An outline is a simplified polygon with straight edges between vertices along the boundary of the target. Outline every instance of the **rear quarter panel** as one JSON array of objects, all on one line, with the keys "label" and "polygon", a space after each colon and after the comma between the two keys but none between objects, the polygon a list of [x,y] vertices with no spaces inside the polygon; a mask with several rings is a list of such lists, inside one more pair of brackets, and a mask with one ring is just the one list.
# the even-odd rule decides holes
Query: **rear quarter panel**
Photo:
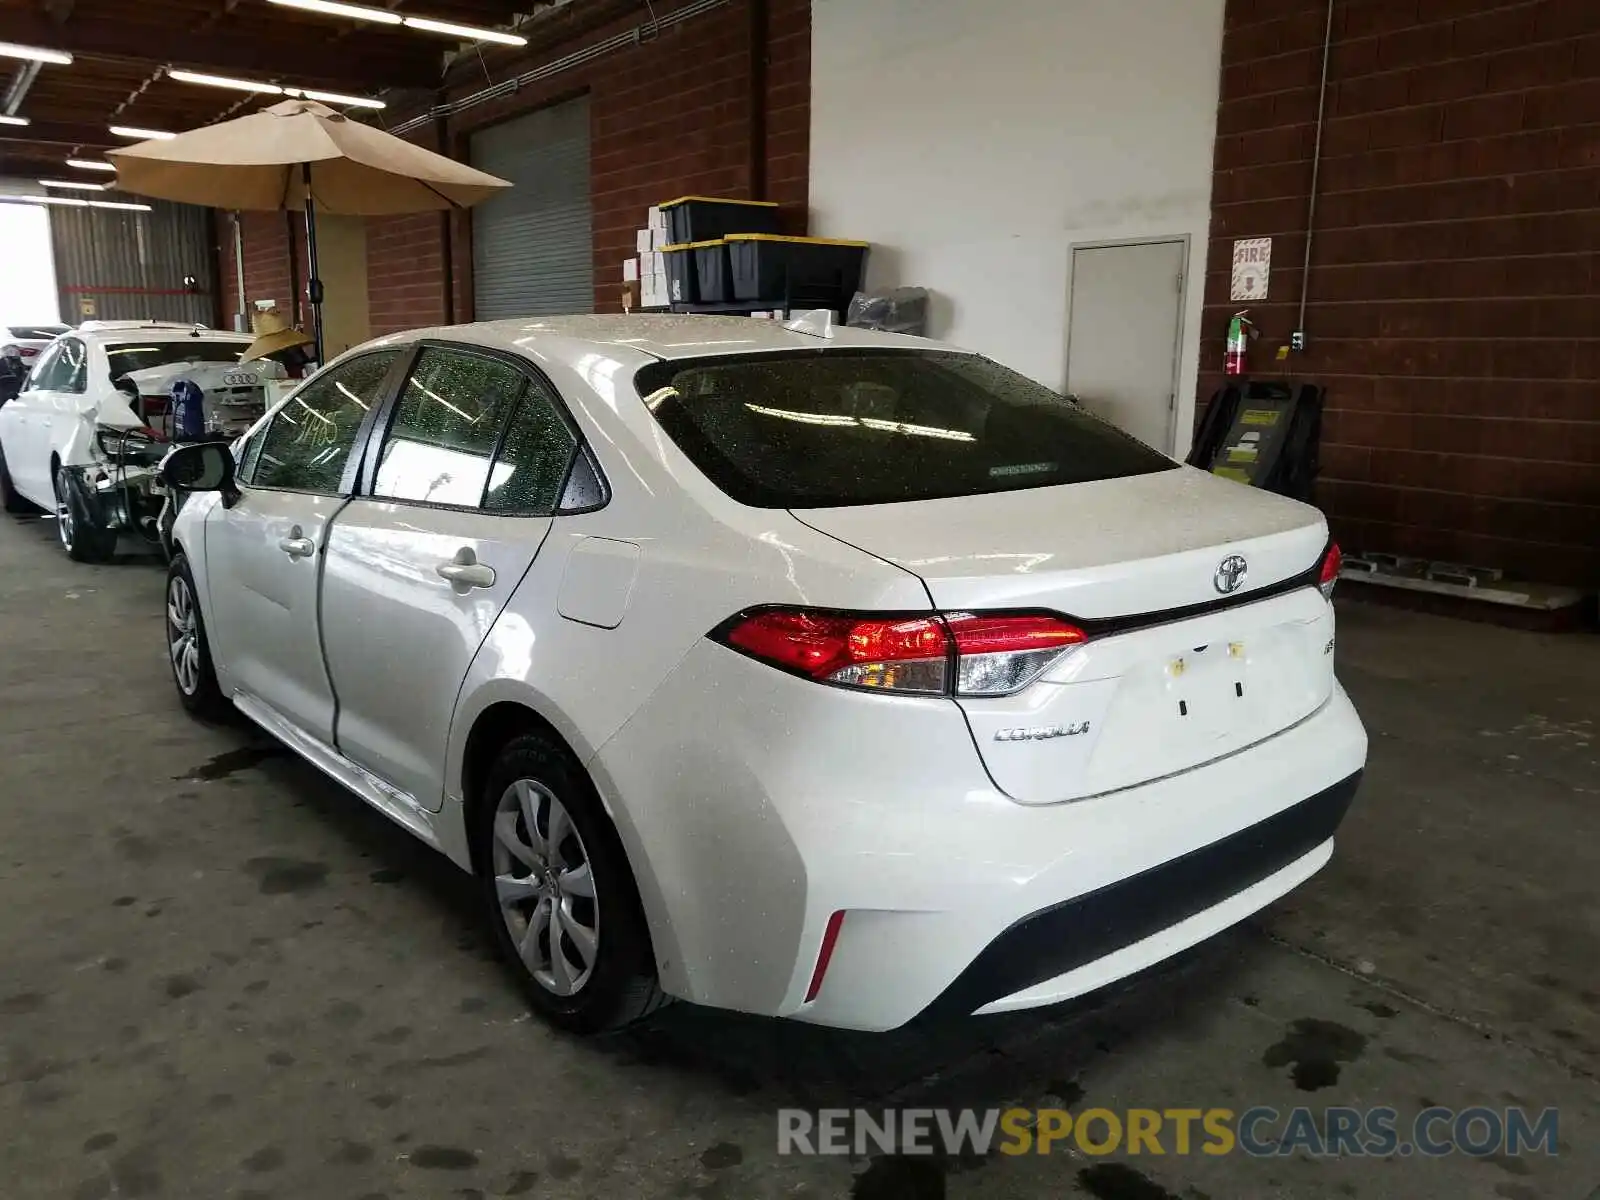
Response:
[{"label": "rear quarter panel", "polygon": [[[612,489],[609,504],[593,513],[557,517],[543,548],[474,659],[457,699],[445,777],[447,804],[462,812],[467,743],[477,719],[496,702],[520,703],[545,718],[589,769],[631,861],[657,950],[671,956],[672,926],[641,830],[659,822],[632,809],[653,799],[617,788],[596,763],[597,752],[649,699],[714,627],[744,609],[765,603],[927,612],[927,592],[915,576],[803,525],[785,511],[744,508],[727,499],[682,458],[646,412],[627,379],[602,365],[583,373],[556,359],[536,359],[562,392]],[[614,628],[562,616],[560,596],[575,548],[596,537],[637,546],[637,572]],[[727,697],[705,696],[704,721],[717,723],[717,704]],[[670,752],[656,766],[663,771],[673,770]],[[451,854],[465,865],[463,849]]]}]

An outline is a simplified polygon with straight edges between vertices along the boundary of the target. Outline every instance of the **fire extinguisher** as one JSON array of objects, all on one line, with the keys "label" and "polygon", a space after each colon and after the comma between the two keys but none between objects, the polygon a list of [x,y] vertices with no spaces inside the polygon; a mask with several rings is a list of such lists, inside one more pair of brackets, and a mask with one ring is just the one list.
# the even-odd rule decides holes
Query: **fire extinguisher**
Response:
[{"label": "fire extinguisher", "polygon": [[1247,371],[1248,343],[1255,335],[1255,328],[1244,310],[1234,315],[1230,320],[1227,337],[1224,365],[1224,374],[1230,377],[1243,376]]}]

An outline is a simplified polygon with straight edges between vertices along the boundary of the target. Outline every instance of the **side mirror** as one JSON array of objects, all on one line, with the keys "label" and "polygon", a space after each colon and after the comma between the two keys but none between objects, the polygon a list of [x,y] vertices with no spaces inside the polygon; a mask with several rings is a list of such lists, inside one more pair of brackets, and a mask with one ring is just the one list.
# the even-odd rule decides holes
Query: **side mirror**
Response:
[{"label": "side mirror", "polygon": [[220,492],[225,507],[231,507],[240,497],[235,481],[235,465],[229,445],[223,442],[203,442],[180,446],[169,452],[160,467],[160,477],[169,490],[176,493],[207,492]]}]

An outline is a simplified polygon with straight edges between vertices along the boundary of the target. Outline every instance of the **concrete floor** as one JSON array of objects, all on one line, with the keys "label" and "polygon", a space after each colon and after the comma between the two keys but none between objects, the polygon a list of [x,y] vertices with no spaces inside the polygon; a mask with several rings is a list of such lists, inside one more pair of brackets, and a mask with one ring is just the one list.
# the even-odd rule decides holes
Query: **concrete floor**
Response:
[{"label": "concrete floor", "polygon": [[[1340,668],[1373,733],[1370,770],[1331,867],[1287,901],[1162,971],[1068,1009],[863,1037],[676,1006],[646,1029],[602,1041],[576,1042],[530,1020],[476,928],[463,876],[270,743],[189,722],[172,697],[160,640],[162,574],[149,559],[87,569],[64,560],[48,520],[0,523],[0,1128],[0,1195],[19,1198],[184,1197],[296,1200],[490,1196],[910,1200],[1096,1196],[1108,1200],[1343,1196],[1515,1200],[1600,1197],[1600,926],[1595,849],[1600,844],[1599,643],[1591,637],[1548,638],[1349,604],[1341,612]],[[1559,1106],[1558,1158],[1341,1159],[994,1157],[985,1162],[778,1157],[774,1111],[782,1106],[1332,1106]]]}]

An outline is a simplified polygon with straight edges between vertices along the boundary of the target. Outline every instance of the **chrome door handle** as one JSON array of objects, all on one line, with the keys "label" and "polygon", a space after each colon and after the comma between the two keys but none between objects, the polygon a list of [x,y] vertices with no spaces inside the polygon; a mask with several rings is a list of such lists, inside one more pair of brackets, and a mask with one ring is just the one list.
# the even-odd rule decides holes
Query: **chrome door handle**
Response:
[{"label": "chrome door handle", "polygon": [[288,536],[279,540],[278,547],[291,558],[301,558],[308,557],[315,553],[315,544],[311,539],[304,536],[301,527],[297,525],[292,527]]},{"label": "chrome door handle", "polygon": [[436,565],[436,571],[439,576],[450,582],[455,590],[462,593],[474,588],[488,588],[494,586],[497,576],[492,567],[478,562],[475,553],[471,548],[463,547],[452,560]]}]

